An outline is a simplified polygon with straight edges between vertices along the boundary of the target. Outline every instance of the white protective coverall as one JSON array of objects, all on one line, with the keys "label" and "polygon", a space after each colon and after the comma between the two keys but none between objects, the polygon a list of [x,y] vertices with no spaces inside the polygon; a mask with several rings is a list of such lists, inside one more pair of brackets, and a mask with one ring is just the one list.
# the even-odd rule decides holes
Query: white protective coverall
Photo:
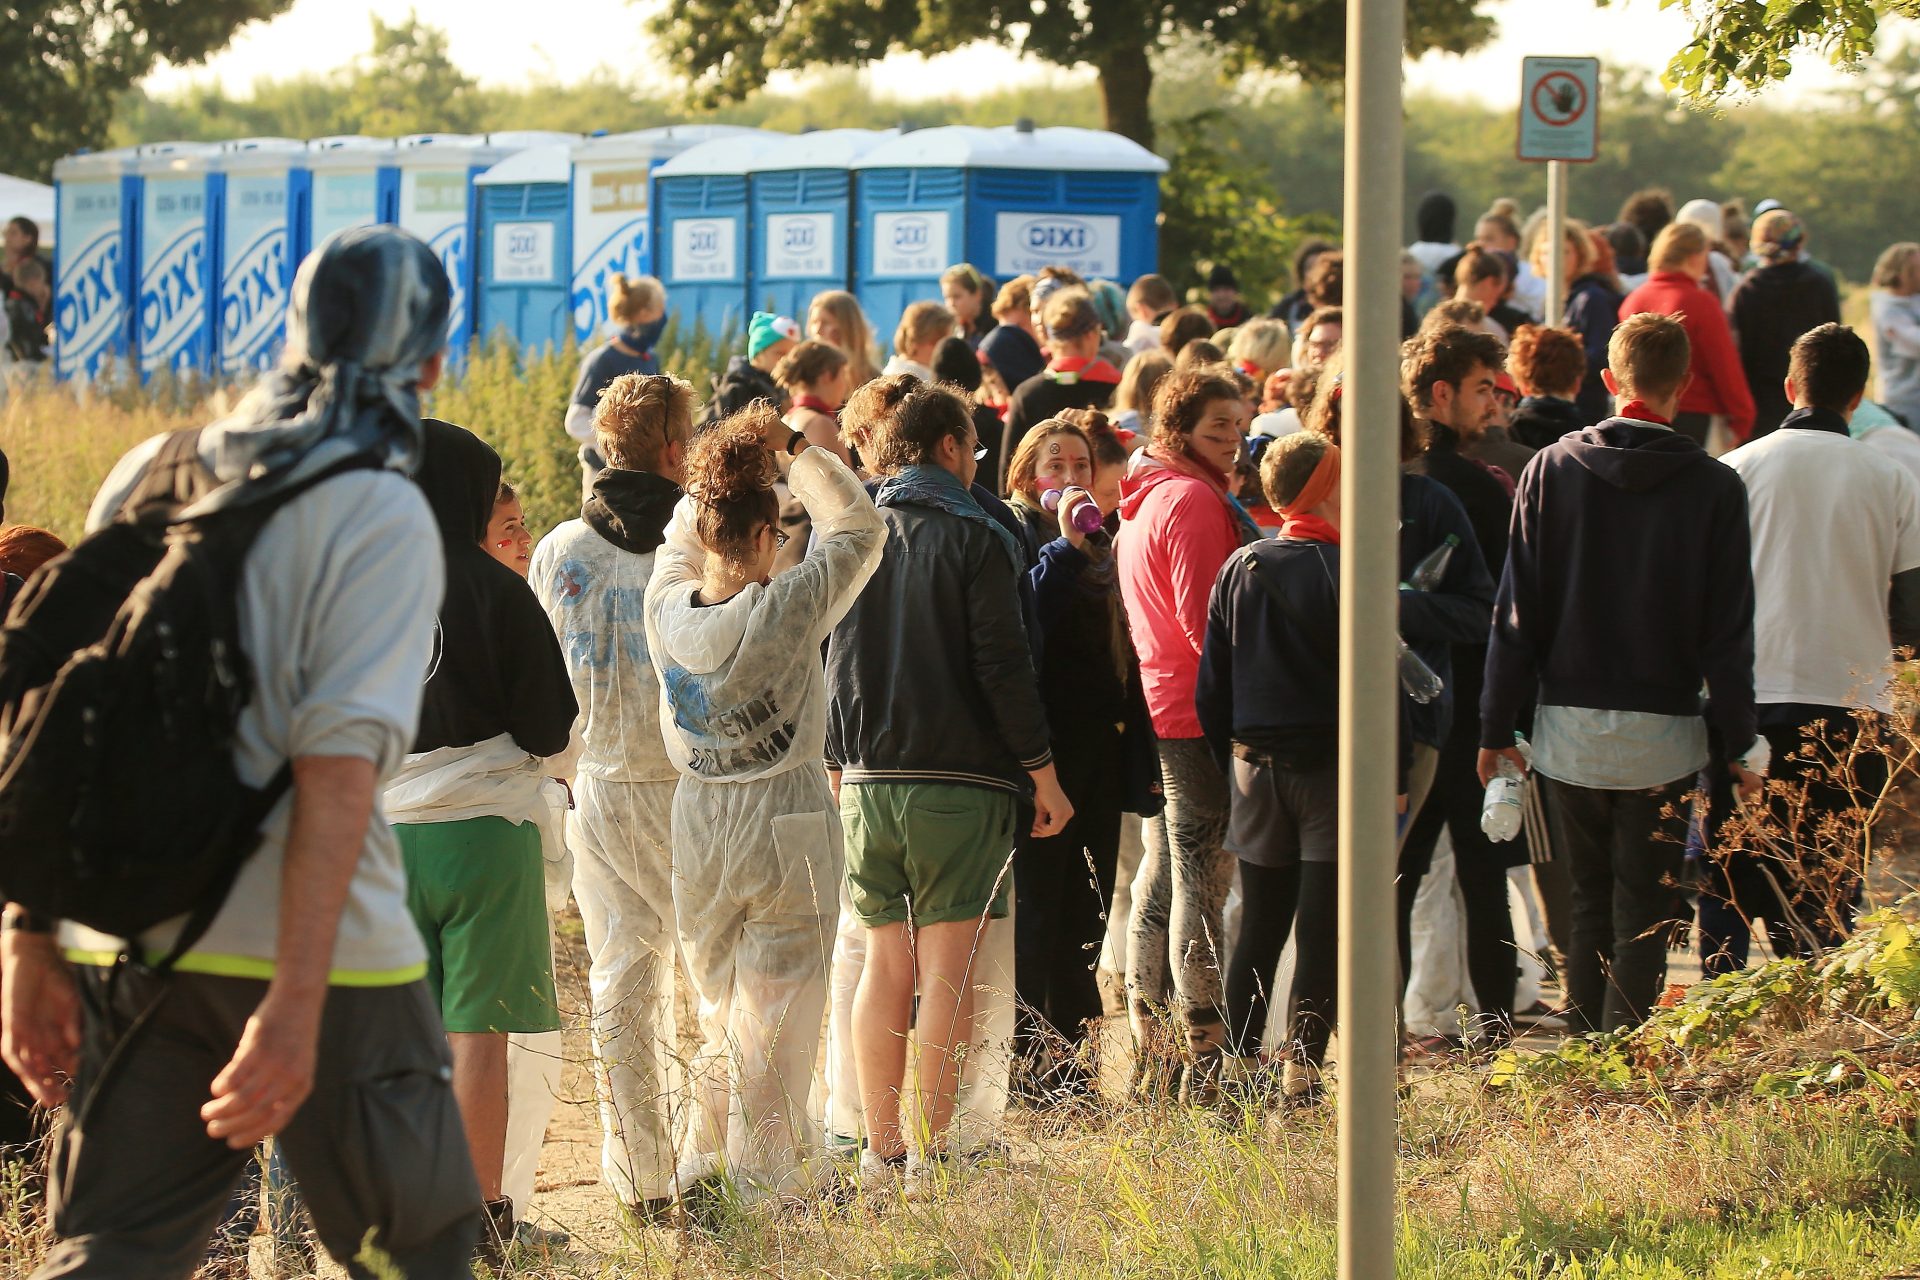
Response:
[{"label": "white protective coverall", "polygon": [[674,895],[681,947],[700,1011],[704,1043],[694,1067],[692,1111],[678,1169],[682,1184],[723,1171],[746,1200],[810,1192],[807,1094],[820,1033],[843,867],[841,831],[823,760],[827,703],[820,647],[879,564],[885,536],[879,514],[856,476],[830,452],[807,447],[792,464],[789,485],[814,523],[815,543],[798,567],[709,608],[696,605],[706,557],[695,535],[695,498],[680,502],[645,598],[648,641],[662,684],[661,720],[671,756],[681,773],[673,813]]},{"label": "white protective coverall", "polygon": [[670,866],[669,827],[675,774],[658,727],[659,688],[647,648],[642,612],[656,553],[622,550],[581,520],[565,521],[542,540],[532,556],[529,581],[557,632],[582,716],[575,733],[581,745],[566,836],[574,860],[572,889],[581,912],[589,957],[594,1069],[603,1128],[602,1175],[618,1199],[631,1206],[675,1194],[671,1101],[676,1090],[674,992],[676,958]]},{"label": "white protective coverall", "polygon": [[[566,788],[554,778],[572,771],[572,755],[542,761],[520,749],[510,735],[504,734],[468,747],[442,749],[408,756],[384,793],[383,805],[389,821],[396,824],[451,822],[489,815],[538,825],[540,831],[550,913],[564,908],[570,861],[563,836]],[[507,1140],[501,1190],[513,1203],[516,1220],[526,1220],[531,1207],[540,1151],[562,1082],[562,1031],[509,1035]]]}]

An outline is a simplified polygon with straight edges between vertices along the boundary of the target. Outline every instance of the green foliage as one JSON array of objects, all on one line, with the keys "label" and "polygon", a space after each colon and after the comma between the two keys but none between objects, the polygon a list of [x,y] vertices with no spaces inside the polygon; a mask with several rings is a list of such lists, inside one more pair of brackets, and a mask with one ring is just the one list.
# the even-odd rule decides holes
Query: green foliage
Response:
[{"label": "green foliage", "polygon": [[1662,80],[1694,100],[1715,100],[1739,89],[1756,90],[1789,76],[1791,55],[1802,50],[1818,50],[1834,65],[1855,67],[1875,52],[1880,20],[1890,17],[1920,18],[1920,0],[1661,0],[1662,9],[1677,5],[1696,24],[1693,38],[1672,58]]},{"label": "green foliage", "polygon": [[0,93],[0,171],[43,178],[50,174],[53,161],[83,146],[100,146],[107,137],[116,97],[162,61],[191,65],[224,46],[244,23],[283,12],[290,0],[13,0],[0,19],[0,66],[5,68],[5,91]]},{"label": "green foliage", "polygon": [[482,107],[474,93],[475,82],[456,67],[448,53],[448,39],[444,31],[424,24],[410,14],[406,21],[390,25],[372,15],[372,51],[354,68],[349,106],[363,131],[378,136],[396,136],[433,131],[468,132],[478,127]]}]

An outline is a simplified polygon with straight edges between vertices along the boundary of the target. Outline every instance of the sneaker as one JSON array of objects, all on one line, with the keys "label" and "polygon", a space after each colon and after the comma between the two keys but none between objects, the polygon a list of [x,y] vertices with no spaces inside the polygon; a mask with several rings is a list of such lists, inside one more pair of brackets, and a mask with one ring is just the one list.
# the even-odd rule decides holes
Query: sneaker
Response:
[{"label": "sneaker", "polygon": [[891,1157],[882,1157],[869,1148],[861,1152],[858,1179],[858,1190],[863,1197],[872,1198],[888,1196],[898,1188],[908,1165],[908,1157],[906,1153]]},{"label": "sneaker", "polygon": [[965,1162],[952,1157],[946,1152],[914,1153],[908,1158],[905,1171],[904,1196],[910,1202],[923,1202],[931,1199],[955,1177]]},{"label": "sneaker", "polygon": [[531,1251],[536,1257],[563,1250],[572,1243],[570,1233],[565,1231],[538,1225],[528,1220],[522,1220],[515,1225],[513,1240],[515,1247]]}]

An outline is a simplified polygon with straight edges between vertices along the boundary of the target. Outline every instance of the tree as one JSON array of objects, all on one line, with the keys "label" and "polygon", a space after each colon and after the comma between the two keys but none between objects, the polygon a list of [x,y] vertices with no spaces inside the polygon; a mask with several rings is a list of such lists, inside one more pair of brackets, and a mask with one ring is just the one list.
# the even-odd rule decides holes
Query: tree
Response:
[{"label": "tree", "polygon": [[1790,71],[1789,55],[1804,49],[1822,51],[1835,66],[1857,67],[1875,51],[1880,20],[1890,17],[1920,18],[1920,0],[1662,0],[1662,8],[1677,3],[1695,25],[1694,37],[1673,57],[1662,80],[1669,86],[1697,99],[1717,99],[1739,88],[1753,91],[1786,77]]},{"label": "tree", "polygon": [[446,31],[420,22],[412,13],[405,21],[387,25],[377,15],[372,17],[373,48],[355,67],[348,96],[349,112],[360,131],[381,137],[427,132],[465,132],[476,128],[482,112],[474,81],[452,63]]},{"label": "tree", "polygon": [[[1328,82],[1341,76],[1345,54],[1345,0],[965,0],[680,0],[649,19],[650,31],[665,43],[673,61],[710,103],[739,99],[764,84],[770,72],[822,64],[861,65],[897,51],[943,53],[977,41],[991,41],[1055,65],[1095,69],[1106,126],[1151,148],[1154,124],[1149,109],[1155,50],[1184,35],[1214,43],[1228,55],[1231,69],[1263,67],[1297,72],[1309,80]],[[1408,51],[1413,57],[1434,49],[1460,53],[1481,45],[1493,33],[1492,19],[1478,11],[1482,0],[1408,0]]]},{"label": "tree", "polygon": [[0,170],[44,178],[54,160],[79,148],[104,144],[118,97],[160,62],[191,65],[223,47],[244,23],[273,16],[288,7],[292,0],[10,0],[0,27],[0,67],[5,67],[6,93],[0,93]]}]

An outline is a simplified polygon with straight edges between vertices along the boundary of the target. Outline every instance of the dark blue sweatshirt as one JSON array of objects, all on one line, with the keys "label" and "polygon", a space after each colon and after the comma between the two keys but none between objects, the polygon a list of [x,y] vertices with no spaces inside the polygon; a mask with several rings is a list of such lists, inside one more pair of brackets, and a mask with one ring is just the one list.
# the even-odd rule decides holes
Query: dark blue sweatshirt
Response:
[{"label": "dark blue sweatshirt", "polygon": [[1747,493],[1739,476],[1684,436],[1647,423],[1614,417],[1541,450],[1520,477],[1505,569],[1498,593],[1482,705],[1482,747],[1511,746],[1519,712],[1536,691],[1540,704],[1682,716],[1700,714],[1703,682],[1712,700],[1706,715],[1734,756],[1743,753],[1755,737],[1753,599]]}]

